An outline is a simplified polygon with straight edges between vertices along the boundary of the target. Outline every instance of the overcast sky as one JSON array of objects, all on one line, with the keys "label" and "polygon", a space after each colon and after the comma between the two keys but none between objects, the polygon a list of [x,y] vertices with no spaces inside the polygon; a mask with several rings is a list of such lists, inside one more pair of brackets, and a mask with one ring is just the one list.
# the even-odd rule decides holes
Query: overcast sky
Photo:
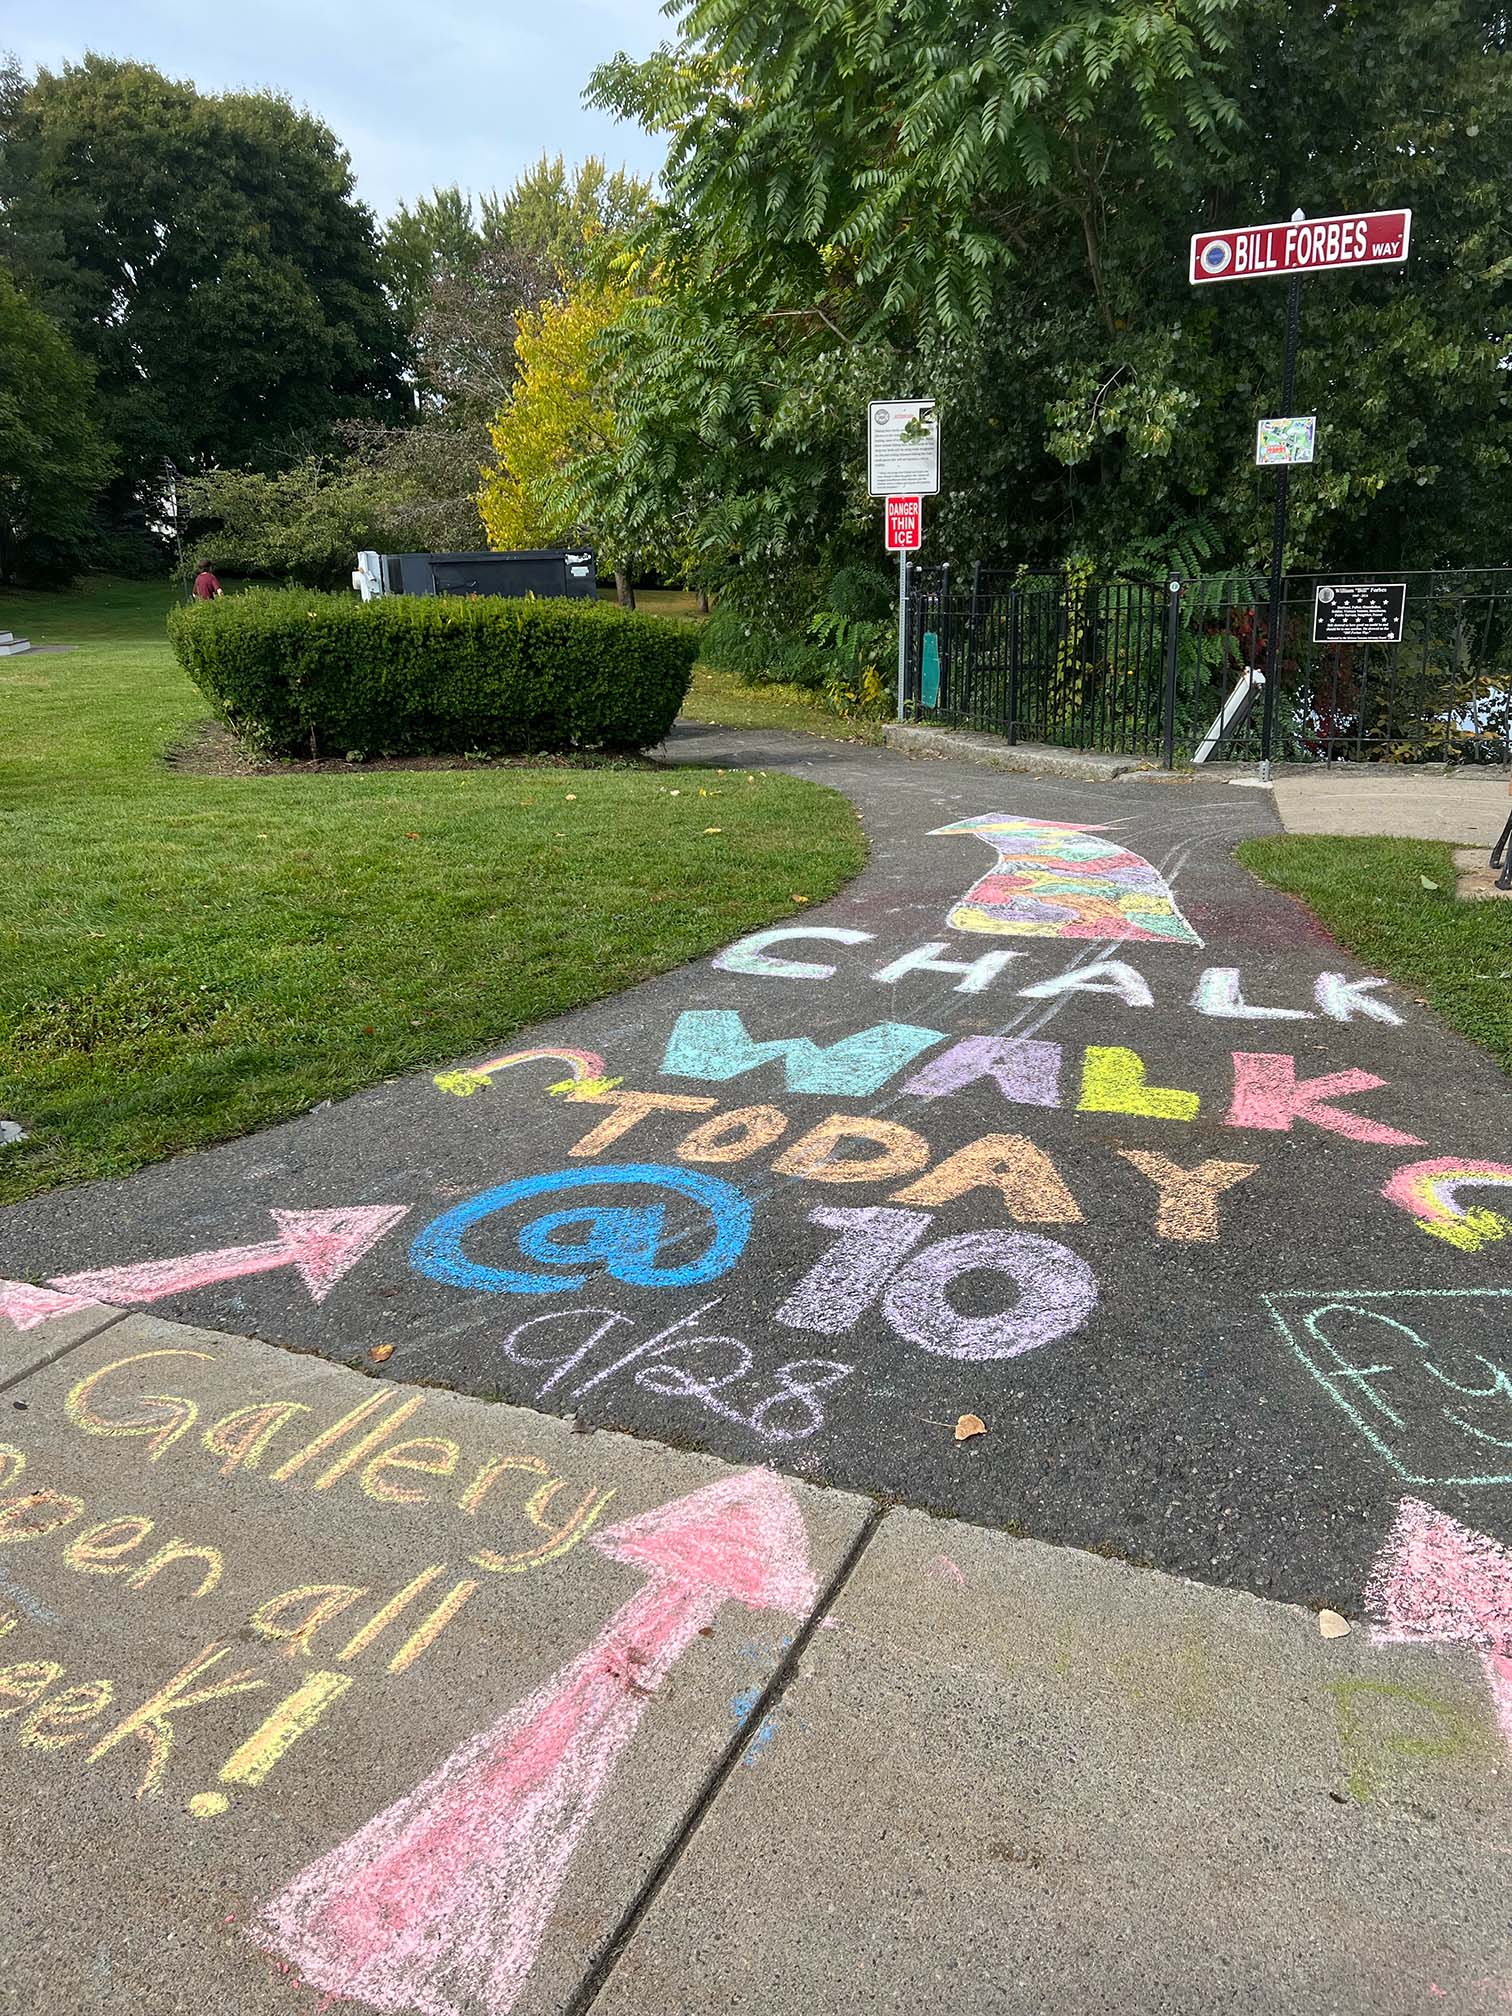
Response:
[{"label": "overcast sky", "polygon": [[582,105],[580,94],[593,66],[621,49],[644,56],[671,32],[656,0],[363,0],[254,0],[243,8],[204,0],[49,0],[15,11],[0,31],[0,50],[13,49],[27,68],[59,66],[89,50],[142,60],[209,91],[258,85],[278,89],[325,120],[351,153],[359,194],[383,217],[399,200],[454,181],[474,190],[506,186],[543,151],[577,160],[593,152],[647,174],[660,165],[664,147],[640,130]]}]

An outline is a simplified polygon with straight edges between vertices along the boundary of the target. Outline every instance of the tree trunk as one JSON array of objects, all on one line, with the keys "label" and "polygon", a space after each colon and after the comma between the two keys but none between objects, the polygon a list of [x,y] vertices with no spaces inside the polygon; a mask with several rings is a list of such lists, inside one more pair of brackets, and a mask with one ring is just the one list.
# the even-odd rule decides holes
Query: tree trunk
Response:
[{"label": "tree trunk", "polygon": [[698,609],[700,614],[707,616],[710,612],[710,603],[708,591],[701,587],[698,591]]},{"label": "tree trunk", "polygon": [[614,574],[617,604],[623,609],[634,610],[636,606],[635,595],[629,572],[616,568]]}]

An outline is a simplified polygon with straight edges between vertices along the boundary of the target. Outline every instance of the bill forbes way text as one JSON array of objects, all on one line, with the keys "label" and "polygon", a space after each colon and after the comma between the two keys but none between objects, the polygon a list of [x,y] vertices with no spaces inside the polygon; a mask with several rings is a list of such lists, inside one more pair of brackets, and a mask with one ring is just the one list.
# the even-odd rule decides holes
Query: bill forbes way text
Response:
[{"label": "bill forbes way text", "polygon": [[1190,278],[1193,284],[1382,264],[1401,264],[1407,260],[1412,212],[1403,209],[1198,233],[1192,238]]}]

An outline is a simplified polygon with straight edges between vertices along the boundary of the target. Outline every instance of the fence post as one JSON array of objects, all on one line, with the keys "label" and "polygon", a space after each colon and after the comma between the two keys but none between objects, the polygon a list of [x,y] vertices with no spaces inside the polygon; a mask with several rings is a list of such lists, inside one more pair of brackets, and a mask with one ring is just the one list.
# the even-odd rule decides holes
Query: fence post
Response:
[{"label": "fence post", "polygon": [[1174,767],[1174,758],[1178,678],[1179,645],[1183,584],[1179,578],[1171,577],[1168,582],[1167,634],[1163,718],[1163,764],[1168,771]]},{"label": "fence post", "polygon": [[1021,640],[1021,589],[1016,585],[1010,589],[1009,616],[1009,663],[1007,689],[1007,739],[1010,745],[1017,742]]}]

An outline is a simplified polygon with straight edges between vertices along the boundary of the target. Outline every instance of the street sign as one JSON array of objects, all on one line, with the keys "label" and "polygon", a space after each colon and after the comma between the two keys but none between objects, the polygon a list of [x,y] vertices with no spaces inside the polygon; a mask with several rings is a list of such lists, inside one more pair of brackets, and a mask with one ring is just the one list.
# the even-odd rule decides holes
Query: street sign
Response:
[{"label": "street sign", "polygon": [[1406,583],[1369,583],[1320,584],[1315,593],[1313,641],[1321,644],[1400,643],[1403,637]]},{"label": "street sign", "polygon": [[1235,228],[1195,234],[1191,239],[1189,277],[1194,285],[1243,279],[1302,275],[1320,271],[1406,263],[1409,249],[1411,210],[1403,209]]},{"label": "street sign", "polygon": [[1258,422],[1255,458],[1257,466],[1309,464],[1314,460],[1316,429],[1316,415],[1262,419]]},{"label": "street sign", "polygon": [[922,500],[916,496],[888,496],[885,503],[885,545],[888,552],[909,552],[920,549],[922,538]]},{"label": "street sign", "polygon": [[937,403],[933,400],[911,401],[874,401],[869,402],[867,431],[869,493],[874,496],[933,496],[940,491],[940,472]]}]

